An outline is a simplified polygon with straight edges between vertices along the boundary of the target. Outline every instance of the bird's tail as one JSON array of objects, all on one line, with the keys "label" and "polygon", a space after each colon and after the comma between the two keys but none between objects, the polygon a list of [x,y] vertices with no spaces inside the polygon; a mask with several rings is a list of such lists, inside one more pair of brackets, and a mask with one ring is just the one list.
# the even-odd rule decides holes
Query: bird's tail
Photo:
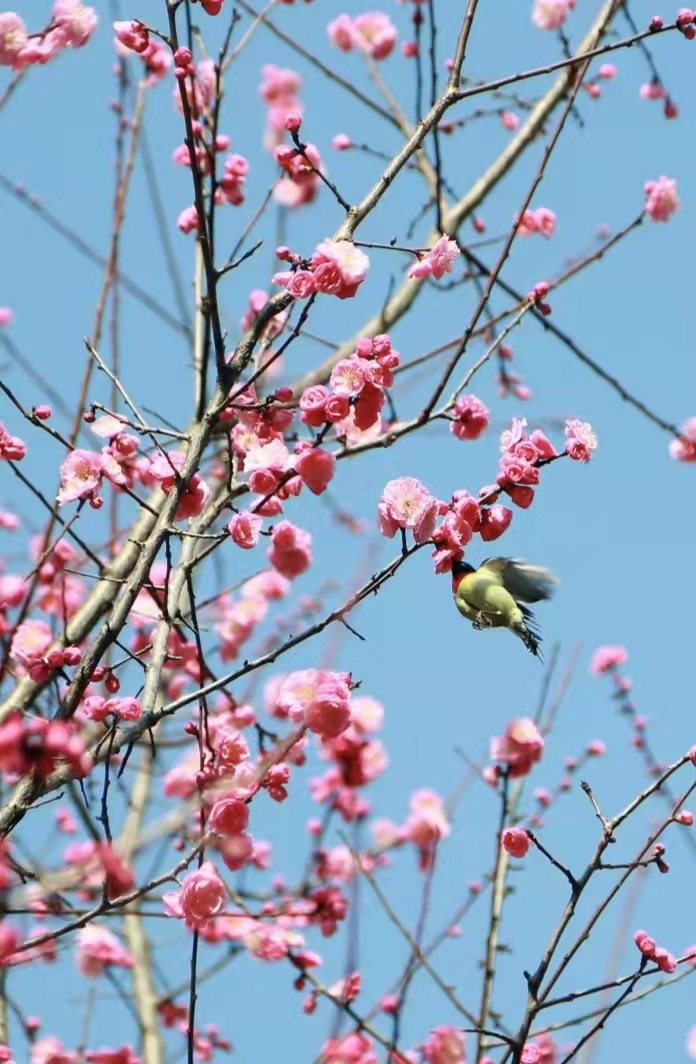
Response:
[{"label": "bird's tail", "polygon": [[529,651],[541,660],[541,648],[542,637],[532,611],[522,605],[518,604],[521,615],[512,626],[512,630],[520,637]]}]

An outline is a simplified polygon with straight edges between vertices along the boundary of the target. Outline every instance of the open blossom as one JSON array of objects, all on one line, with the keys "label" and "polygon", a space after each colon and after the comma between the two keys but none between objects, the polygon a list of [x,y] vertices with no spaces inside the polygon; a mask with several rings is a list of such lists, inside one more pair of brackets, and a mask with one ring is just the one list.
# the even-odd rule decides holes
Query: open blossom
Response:
[{"label": "open blossom", "polygon": [[13,436],[6,431],[3,424],[0,421],[0,459],[19,461],[23,459],[26,455],[27,448],[23,440],[19,437]]},{"label": "open blossom", "polygon": [[388,538],[393,538],[398,529],[412,529],[417,543],[424,543],[432,537],[439,512],[439,503],[418,479],[411,477],[403,477],[388,482],[378,505],[378,524],[380,533]]},{"label": "open blossom", "polygon": [[328,238],[317,246],[311,260],[316,289],[319,292],[335,295],[341,299],[352,298],[366,277],[369,266],[369,257],[350,241],[335,241]]},{"label": "open blossom", "polygon": [[103,472],[103,467],[100,453],[79,449],[75,449],[70,452],[60,467],[60,479],[61,487],[57,496],[57,501],[59,505],[93,496],[100,489]]},{"label": "open blossom", "polygon": [[397,40],[397,30],[387,15],[381,12],[367,12],[354,18],[346,14],[341,14],[327,26],[330,41],[341,50],[346,52],[359,48],[371,55],[374,59],[384,59],[392,52]]},{"label": "open blossom", "polygon": [[574,6],[574,0],[536,0],[532,13],[532,20],[537,27],[546,30],[557,30],[564,24],[569,13]]},{"label": "open blossom", "polygon": [[28,670],[43,659],[53,641],[53,637],[50,627],[44,620],[28,620],[19,625],[12,640],[11,653],[13,660]]},{"label": "open blossom", "polygon": [[216,869],[210,861],[204,861],[199,869],[188,873],[185,877],[178,892],[166,892],[162,899],[167,915],[183,918],[187,927],[195,930],[204,927],[207,922],[224,908],[227,897],[226,888]]},{"label": "open blossom", "polygon": [[491,739],[491,756],[493,760],[507,766],[510,777],[515,778],[525,776],[530,772],[533,765],[541,759],[544,750],[545,742],[535,723],[529,717],[510,721],[503,736]]},{"label": "open blossom", "polygon": [[53,22],[58,31],[62,35],[65,46],[75,48],[83,47],[95,32],[97,24],[97,15],[93,8],[83,5],[80,0],[54,0],[53,9]]},{"label": "open blossom", "polygon": [[373,1044],[370,1038],[362,1032],[355,1032],[328,1039],[323,1045],[320,1058],[323,1064],[377,1064],[378,1059],[373,1049]]},{"label": "open blossom", "polygon": [[534,210],[526,209],[519,220],[518,229],[518,235],[524,237],[533,235],[538,233],[546,238],[550,238],[555,231],[557,221],[555,213],[551,210],[545,207],[541,207]]},{"label": "open blossom", "polygon": [[353,26],[356,45],[378,60],[386,58],[392,51],[397,41],[397,32],[396,28],[387,15],[381,12],[366,12],[356,17],[353,21]]},{"label": "open blossom", "polygon": [[345,732],[351,723],[350,674],[311,669],[293,673],[284,678],[274,698],[274,711],[276,716],[289,716],[293,721],[305,723],[310,729],[326,739],[335,737]]},{"label": "open blossom", "polygon": [[428,1039],[423,1046],[423,1055],[428,1064],[465,1064],[465,1041],[463,1032],[457,1028],[449,1025],[443,1025],[433,1029]]},{"label": "open blossom", "polygon": [[680,202],[677,190],[677,181],[661,175],[656,181],[647,181],[644,187],[647,197],[644,210],[654,222],[666,222],[680,208]]},{"label": "open blossom", "polygon": [[554,212],[548,208],[540,207],[533,212],[537,230],[543,237],[548,238],[552,236],[555,231],[557,222],[556,216]]},{"label": "open blossom", "polygon": [[676,460],[688,463],[692,462],[696,462],[696,418],[690,418],[682,427],[682,434],[680,438],[671,441],[669,447],[671,456]]},{"label": "open blossom", "polygon": [[328,24],[327,29],[328,36],[334,46],[345,52],[351,51],[356,44],[356,35],[353,20],[348,14],[341,14],[334,20]]},{"label": "open blossom", "polygon": [[589,462],[594,451],[597,447],[597,438],[589,423],[569,418],[565,425],[566,445],[565,450],[571,459],[577,461]]},{"label": "open blossom", "polygon": [[474,440],[479,438],[488,426],[489,420],[489,411],[483,402],[473,395],[462,395],[456,402],[452,415],[452,419],[450,427],[453,434],[460,440]]},{"label": "open blossom", "polygon": [[258,542],[262,521],[260,516],[249,511],[241,511],[232,518],[227,527],[231,537],[236,544],[243,549],[252,549]]},{"label": "open blossom", "polygon": [[624,647],[618,646],[605,646],[597,649],[593,654],[590,665],[590,671],[597,675],[608,672],[612,669],[622,665],[628,660],[628,653]]},{"label": "open blossom", "polygon": [[130,21],[117,21],[112,24],[116,35],[116,41],[125,48],[139,54],[143,53],[147,50],[149,43],[149,34],[145,25],[137,20]]},{"label": "open blossom", "polygon": [[446,274],[451,272],[454,262],[460,254],[459,248],[456,241],[446,236],[442,236],[426,255],[411,266],[408,272],[408,278],[419,278],[431,276],[439,280]]},{"label": "open blossom", "polygon": [[[0,66],[13,66],[27,42],[28,37],[26,27],[22,18],[14,12],[2,12],[0,16]],[[6,320],[3,324],[10,324]]]},{"label": "open blossom", "polygon": [[502,834],[501,843],[502,847],[510,856],[521,858],[527,854],[531,844],[529,836],[525,829],[513,827],[505,829]]},{"label": "open blossom", "polygon": [[89,924],[77,932],[76,940],[77,944],[77,963],[82,974],[89,977],[99,976],[107,966],[113,966],[129,968],[133,966],[133,958],[129,951],[123,946],[113,933],[106,928],[93,924]]}]

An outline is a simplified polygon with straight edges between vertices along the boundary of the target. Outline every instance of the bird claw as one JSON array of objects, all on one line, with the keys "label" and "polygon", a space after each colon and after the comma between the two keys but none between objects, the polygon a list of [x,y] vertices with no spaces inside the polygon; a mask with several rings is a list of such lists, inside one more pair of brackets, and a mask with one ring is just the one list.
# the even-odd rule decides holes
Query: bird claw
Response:
[{"label": "bird claw", "polygon": [[476,630],[483,630],[487,628],[491,627],[491,620],[483,613],[479,612],[476,618],[473,622],[473,628]]}]

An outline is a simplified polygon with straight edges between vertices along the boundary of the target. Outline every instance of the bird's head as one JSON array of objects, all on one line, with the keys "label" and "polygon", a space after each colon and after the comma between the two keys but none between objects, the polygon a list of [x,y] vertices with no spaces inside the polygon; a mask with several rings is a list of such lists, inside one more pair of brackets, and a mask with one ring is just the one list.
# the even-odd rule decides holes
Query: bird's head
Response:
[{"label": "bird's head", "polygon": [[468,574],[475,572],[475,568],[462,560],[454,560],[451,567],[452,579],[452,590],[455,595],[461,579]]}]

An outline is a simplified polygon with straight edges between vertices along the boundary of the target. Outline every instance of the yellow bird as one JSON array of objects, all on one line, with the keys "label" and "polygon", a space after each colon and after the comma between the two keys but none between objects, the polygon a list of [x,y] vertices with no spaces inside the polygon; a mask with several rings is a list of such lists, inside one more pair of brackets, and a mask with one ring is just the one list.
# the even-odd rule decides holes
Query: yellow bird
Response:
[{"label": "yellow bird", "polygon": [[452,591],[457,608],[464,617],[472,622],[475,629],[498,627],[508,628],[520,638],[531,653],[540,658],[541,636],[532,613],[525,604],[549,599],[559,581],[549,569],[517,559],[505,558],[488,558],[477,569],[464,562],[454,562],[452,566]]}]

